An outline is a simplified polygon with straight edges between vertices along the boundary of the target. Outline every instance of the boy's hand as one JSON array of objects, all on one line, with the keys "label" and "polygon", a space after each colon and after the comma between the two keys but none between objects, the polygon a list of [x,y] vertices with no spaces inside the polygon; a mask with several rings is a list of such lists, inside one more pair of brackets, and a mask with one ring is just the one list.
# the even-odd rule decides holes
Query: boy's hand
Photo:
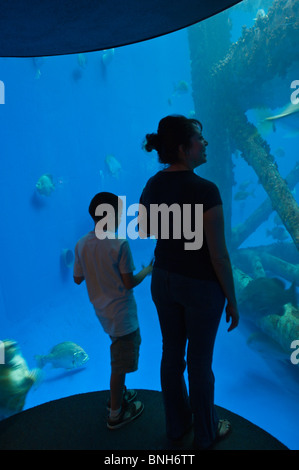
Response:
[{"label": "boy's hand", "polygon": [[153,269],[153,265],[154,259],[153,257],[149,264],[150,265],[146,266],[142,265],[142,268],[147,270],[147,275],[149,275],[152,271]]}]

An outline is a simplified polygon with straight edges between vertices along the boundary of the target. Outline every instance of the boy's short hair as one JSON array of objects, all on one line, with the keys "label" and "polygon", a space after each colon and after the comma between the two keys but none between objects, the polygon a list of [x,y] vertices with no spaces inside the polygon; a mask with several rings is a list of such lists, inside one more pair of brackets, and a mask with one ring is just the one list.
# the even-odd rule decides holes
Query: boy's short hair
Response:
[{"label": "boy's short hair", "polygon": [[108,204],[112,206],[113,207],[116,218],[118,217],[118,210],[119,200],[118,196],[112,193],[108,192],[100,192],[95,195],[91,201],[89,207],[89,213],[93,219],[96,223],[102,219],[106,215],[97,216],[95,215],[96,209],[99,205],[104,204]]}]

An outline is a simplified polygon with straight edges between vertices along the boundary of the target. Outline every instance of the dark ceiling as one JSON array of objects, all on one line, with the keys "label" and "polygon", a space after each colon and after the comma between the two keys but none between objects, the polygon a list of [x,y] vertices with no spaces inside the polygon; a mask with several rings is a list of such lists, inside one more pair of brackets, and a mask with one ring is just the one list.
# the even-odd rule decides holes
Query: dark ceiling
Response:
[{"label": "dark ceiling", "polygon": [[230,0],[95,0],[0,0],[0,57],[31,57],[55,55],[101,50],[134,43],[166,34],[183,28],[207,18],[239,2]]}]

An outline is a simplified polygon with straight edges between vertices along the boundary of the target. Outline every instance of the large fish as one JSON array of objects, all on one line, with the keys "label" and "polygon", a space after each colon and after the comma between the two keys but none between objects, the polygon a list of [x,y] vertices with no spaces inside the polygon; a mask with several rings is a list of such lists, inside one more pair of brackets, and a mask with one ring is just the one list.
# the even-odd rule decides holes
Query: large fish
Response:
[{"label": "large fish", "polygon": [[36,369],[32,370],[29,370],[28,365],[22,355],[21,351],[17,342],[13,340],[4,340],[1,344],[4,348],[4,361],[0,365],[0,420],[22,411],[25,404],[26,397],[33,384],[39,380],[40,376],[40,371]]},{"label": "large fish", "polygon": [[290,303],[297,308],[296,287],[294,282],[289,289],[286,290],[284,282],[277,278],[270,278],[264,277],[262,278],[255,279],[249,282],[242,292],[239,301],[239,305],[240,311],[252,318],[258,318],[267,315],[275,314],[280,315],[284,315],[284,305]]},{"label": "large fish", "polygon": [[283,360],[284,361],[290,358],[290,351],[285,351],[282,346],[269,336],[262,332],[255,332],[250,335],[246,342],[249,348],[257,352],[266,358],[273,359]]},{"label": "large fish", "polygon": [[274,131],[275,133],[277,123],[281,123],[283,125],[288,129],[288,134],[285,136],[294,136],[298,135],[299,131],[299,104],[294,104],[290,103],[283,107],[277,114],[273,115],[268,115],[270,114],[269,110],[263,109],[254,110],[258,120],[257,126],[261,133],[265,135],[269,134],[269,132]]},{"label": "large fish", "polygon": [[286,106],[277,114],[273,116],[270,116],[265,119],[267,121],[272,121],[284,118],[286,118],[291,115],[299,112],[299,103],[297,104],[293,104],[291,103]]},{"label": "large fish", "polygon": [[51,363],[54,368],[63,368],[69,370],[78,368],[83,366],[89,359],[88,355],[81,347],[74,343],[69,341],[67,341],[58,344],[52,348],[49,354],[45,355],[36,355],[35,357],[37,364],[39,368],[43,368],[47,363]]}]

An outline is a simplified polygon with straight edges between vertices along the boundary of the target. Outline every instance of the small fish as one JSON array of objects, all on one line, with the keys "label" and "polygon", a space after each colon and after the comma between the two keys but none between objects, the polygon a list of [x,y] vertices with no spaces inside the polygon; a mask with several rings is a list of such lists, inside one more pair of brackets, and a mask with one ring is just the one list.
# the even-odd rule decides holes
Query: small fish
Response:
[{"label": "small fish", "polygon": [[114,57],[115,51],[113,47],[112,49],[106,50],[103,51],[103,54],[101,58],[102,62],[102,63],[105,67],[111,63]]},{"label": "small fish", "polygon": [[13,340],[5,340],[1,343],[4,345],[4,363],[0,365],[0,420],[19,412],[24,408],[26,397],[29,391],[34,384],[38,382],[41,373],[38,369],[30,370],[22,354],[19,346],[17,342]]},{"label": "small fish", "polygon": [[72,342],[67,341],[54,346],[48,355],[36,355],[35,358],[37,362],[39,368],[43,368],[47,363],[51,363],[54,368],[63,368],[69,370],[78,368],[83,366],[89,359],[88,355],[81,347],[76,344]]},{"label": "small fish", "polygon": [[278,226],[278,225],[269,230],[267,230],[266,234],[267,236],[271,236],[272,238],[277,240],[279,241],[283,241],[287,239],[288,237],[288,235],[284,227],[282,226]]},{"label": "small fish", "polygon": [[87,58],[86,54],[82,53],[78,53],[77,56],[77,61],[79,66],[83,69],[85,69],[87,64]]},{"label": "small fish", "polygon": [[72,77],[75,82],[77,82],[82,78],[83,74],[81,69],[77,68],[75,69],[74,69],[72,73]]},{"label": "small fish", "polygon": [[254,190],[250,192],[245,190],[240,190],[235,194],[234,199],[236,201],[242,201],[246,199],[250,196],[251,196],[255,197],[255,193]]},{"label": "small fish", "polygon": [[283,225],[283,223],[279,215],[276,213],[274,217],[273,221],[275,224],[276,225]]},{"label": "small fish", "polygon": [[119,176],[120,170],[121,172],[122,167],[120,163],[115,157],[114,155],[110,154],[108,154],[105,159],[105,163],[109,171],[109,172],[113,177],[118,178]]},{"label": "small fish", "polygon": [[105,179],[103,170],[101,170],[99,171],[100,181],[100,188],[103,188],[104,186],[104,179]]},{"label": "small fish", "polygon": [[267,16],[264,10],[265,9],[258,9],[256,16],[254,19],[255,21],[259,19],[266,18]]},{"label": "small fish", "polygon": [[55,186],[53,182],[53,178],[51,174],[45,174],[41,176],[36,184],[36,190],[37,190],[39,194],[46,196],[50,196],[53,191],[55,190]]},{"label": "small fish", "polygon": [[275,157],[279,158],[283,158],[285,155],[285,151],[280,147],[276,149],[273,153]]},{"label": "small fish", "polygon": [[32,60],[35,71],[35,78],[36,80],[40,79],[41,75],[42,75],[41,70],[41,66],[43,65],[44,59],[43,57],[33,57]]},{"label": "small fish", "polygon": [[175,84],[174,87],[173,95],[179,95],[184,94],[189,92],[189,86],[187,82],[183,80],[182,80]]},{"label": "small fish", "polygon": [[277,278],[270,278],[264,277],[251,280],[243,290],[240,297],[239,302],[240,311],[249,317],[255,318],[272,314],[280,315],[280,316],[284,314],[284,305],[290,303],[297,308],[296,284],[294,283],[286,290],[284,282]]},{"label": "small fish", "polygon": [[239,184],[239,191],[243,191],[247,190],[248,186],[249,186],[254,183],[250,180],[246,180],[244,181],[243,182]]}]

